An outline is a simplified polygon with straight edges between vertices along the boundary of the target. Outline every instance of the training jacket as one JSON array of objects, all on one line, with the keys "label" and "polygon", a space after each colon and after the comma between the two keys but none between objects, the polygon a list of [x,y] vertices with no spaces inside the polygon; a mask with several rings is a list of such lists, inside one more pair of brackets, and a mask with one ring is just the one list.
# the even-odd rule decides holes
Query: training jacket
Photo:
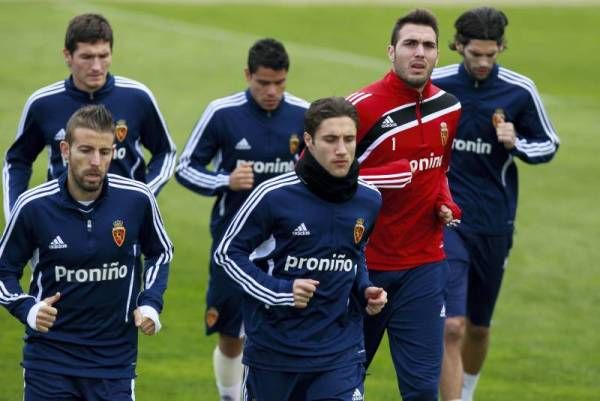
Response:
[{"label": "training jacket", "polygon": [[177,181],[189,189],[201,195],[217,197],[212,210],[210,227],[213,239],[217,241],[227,227],[228,223],[250,193],[250,191],[230,191],[229,186],[229,174],[239,165],[244,162],[253,162],[254,182],[255,186],[268,179],[280,174],[292,171],[303,145],[303,128],[304,114],[309,105],[307,102],[288,93],[285,94],[277,109],[270,111],[263,110],[253,98],[249,90],[218,99],[210,103],[197,123],[181,155],[175,174]]},{"label": "training jacket", "polygon": [[[453,144],[453,154],[449,179],[453,197],[463,210],[464,217],[459,229],[477,233],[493,235],[513,233],[518,197],[518,177],[515,157],[529,164],[545,163],[551,160],[559,147],[559,139],[547,115],[535,85],[529,78],[499,66],[495,65],[488,78],[481,82],[471,77],[463,65],[455,64],[434,70],[433,77],[435,84],[458,97],[463,108],[456,138]],[[514,123],[517,139],[515,148],[508,150],[497,139],[496,131],[491,118],[497,110],[505,114],[505,121]]]},{"label": "training jacket", "polygon": [[[18,196],[27,189],[32,173],[32,164],[45,147],[49,147],[47,180],[55,179],[67,169],[60,152],[60,143],[65,137],[66,124],[73,113],[84,106],[92,104],[104,104],[111,113],[116,125],[116,135],[110,172],[146,183],[156,195],[173,174],[176,160],[176,147],[171,139],[165,122],[152,93],[146,86],[130,79],[109,74],[104,86],[92,94],[77,89],[71,77],[43,88],[33,93],[25,104],[18,127],[15,141],[6,153],[3,175],[4,205],[5,219],[8,220],[10,212]],[[152,157],[146,166],[142,146],[150,152]]]},{"label": "training jacket", "polygon": [[382,208],[366,251],[368,270],[404,270],[444,259],[443,240],[443,224],[438,218],[438,210],[443,203],[452,210],[454,219],[461,219],[460,210],[451,198],[446,176],[449,164],[451,147],[460,115],[460,104],[456,98],[427,82],[421,94],[407,85],[391,70],[384,78],[347,97],[354,104],[359,114],[359,127],[357,139],[357,158],[360,163],[360,177],[376,186],[381,192],[383,200]]},{"label": "training jacket", "polygon": [[[134,325],[133,310],[138,306],[146,305],[161,313],[173,249],[164,227],[154,196],[145,184],[115,175],[109,174],[105,181],[101,196],[87,207],[74,200],[66,190],[66,171],[62,176],[25,192],[18,199],[0,242],[0,303],[26,325],[23,364],[25,368],[81,377],[112,378],[134,378],[137,353],[137,329]],[[37,332],[27,325],[27,314],[35,304],[59,291],[62,296],[54,306],[58,311],[57,319],[48,333]],[[24,293],[19,283],[24,267],[31,260],[32,277],[28,294]],[[140,255],[144,255],[144,268],[142,272]]]},{"label": "training jacket", "polygon": [[[375,188],[359,180],[357,192],[350,200],[340,203],[332,203],[319,198],[299,179],[294,171],[266,181],[255,189],[233,219],[214,255],[216,262],[246,293],[242,307],[246,337],[243,359],[243,364],[267,370],[302,372],[329,370],[342,366],[364,362],[365,355],[362,328],[362,315],[365,304],[364,291],[370,284],[364,258],[364,246],[375,221],[381,202],[381,196]],[[320,282],[306,309],[294,308],[292,285],[296,278],[311,278]]]}]

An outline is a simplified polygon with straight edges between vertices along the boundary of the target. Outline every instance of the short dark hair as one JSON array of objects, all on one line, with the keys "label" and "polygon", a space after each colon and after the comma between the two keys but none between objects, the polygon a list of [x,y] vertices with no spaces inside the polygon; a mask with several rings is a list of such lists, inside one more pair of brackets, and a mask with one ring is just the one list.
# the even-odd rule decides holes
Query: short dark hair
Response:
[{"label": "short dark hair", "polygon": [[477,7],[469,10],[460,15],[454,24],[456,31],[453,42],[449,45],[451,50],[456,50],[456,42],[466,46],[470,40],[493,40],[499,45],[505,45],[504,33],[505,28],[508,24],[508,19],[503,12],[491,7]]},{"label": "short dark hair", "polygon": [[423,25],[431,27],[434,31],[436,36],[436,43],[438,42],[439,32],[438,23],[436,18],[433,13],[428,10],[424,9],[415,9],[404,16],[399,18],[396,22],[392,30],[390,42],[391,46],[395,47],[398,41],[398,33],[404,25],[408,24]]},{"label": "short dark hair", "polygon": [[257,41],[253,45],[249,50],[248,56],[247,67],[250,73],[255,73],[260,66],[278,71],[281,70],[289,70],[289,57],[282,43],[272,38],[265,38]]},{"label": "short dark hair", "polygon": [[93,44],[99,41],[105,41],[110,43],[111,51],[113,46],[113,33],[110,25],[106,18],[101,15],[88,13],[90,14],[82,14],[75,17],[69,22],[65,37],[65,47],[71,54],[74,53],[77,47],[77,43],[88,43]]},{"label": "short dark hair", "polygon": [[311,104],[304,117],[304,130],[313,138],[320,125],[325,119],[345,116],[351,118],[358,129],[358,114],[354,106],[349,101],[342,97],[329,97],[316,100]]},{"label": "short dark hair", "polygon": [[66,131],[65,140],[70,146],[73,142],[73,137],[74,131],[78,128],[86,128],[101,133],[112,133],[114,136],[115,126],[111,113],[105,106],[100,104],[101,105],[90,105],[84,106],[77,110],[69,119],[66,126]]}]

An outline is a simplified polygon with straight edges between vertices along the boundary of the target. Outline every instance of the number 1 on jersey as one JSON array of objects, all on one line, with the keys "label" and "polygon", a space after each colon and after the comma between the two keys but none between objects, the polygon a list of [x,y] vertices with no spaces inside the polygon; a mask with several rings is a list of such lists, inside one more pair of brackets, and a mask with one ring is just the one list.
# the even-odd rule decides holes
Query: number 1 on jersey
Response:
[{"label": "number 1 on jersey", "polygon": [[392,150],[395,151],[396,149],[396,138],[394,137],[392,137]]}]

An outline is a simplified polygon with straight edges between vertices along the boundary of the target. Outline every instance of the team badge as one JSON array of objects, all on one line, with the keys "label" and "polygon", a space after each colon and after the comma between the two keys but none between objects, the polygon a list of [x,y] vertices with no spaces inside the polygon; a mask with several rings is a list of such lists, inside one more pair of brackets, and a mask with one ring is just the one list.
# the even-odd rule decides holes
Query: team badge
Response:
[{"label": "team badge", "polygon": [[505,121],[505,114],[503,109],[499,108],[497,108],[494,113],[492,117],[492,123],[495,128],[497,128],[499,124]]},{"label": "team badge", "polygon": [[291,154],[295,154],[297,153],[300,141],[298,135],[294,134],[293,133],[290,137],[289,144],[289,149]]},{"label": "team badge", "polygon": [[120,143],[124,141],[126,137],[128,132],[128,128],[125,120],[119,120],[116,122],[115,131],[115,135],[117,139]]},{"label": "team badge", "polygon": [[440,137],[442,146],[445,146],[447,142],[449,134],[448,128],[446,122],[441,122],[440,125]]},{"label": "team badge", "polygon": [[361,240],[365,231],[364,220],[365,219],[359,218],[356,221],[354,228],[354,240],[355,244],[358,244]]},{"label": "team badge", "polygon": [[115,243],[118,247],[121,247],[125,241],[126,231],[122,220],[117,220],[113,222],[112,236]]},{"label": "team badge", "polygon": [[218,319],[219,315],[219,314],[218,310],[214,307],[210,307],[206,312],[205,317],[205,321],[208,328],[212,328],[216,323]]}]

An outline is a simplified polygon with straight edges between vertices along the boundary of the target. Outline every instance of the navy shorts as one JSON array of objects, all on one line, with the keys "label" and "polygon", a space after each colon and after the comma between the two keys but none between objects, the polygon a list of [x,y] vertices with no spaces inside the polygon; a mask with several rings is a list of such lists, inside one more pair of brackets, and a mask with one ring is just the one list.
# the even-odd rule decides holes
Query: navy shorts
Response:
[{"label": "navy shorts", "polygon": [[512,234],[500,235],[493,235],[473,234],[446,228],[444,236],[445,250],[450,268],[450,272],[446,292],[447,316],[467,316],[474,325],[489,327],[500,290],[507,259],[512,245]]},{"label": "navy shorts", "polygon": [[217,332],[228,336],[237,338],[243,336],[242,322],[243,322],[241,307],[244,295],[243,291],[239,286],[232,278],[228,276],[223,267],[216,264],[211,256],[214,254],[214,248],[217,244],[213,243],[211,250],[210,267],[210,274],[206,299],[205,324],[206,334],[210,335]]},{"label": "navy shorts", "polygon": [[25,383],[24,390],[24,401],[131,401],[135,400],[135,380],[130,378],[128,379],[111,379],[89,378],[77,377],[29,369],[24,369],[24,376]]},{"label": "navy shorts", "polygon": [[401,395],[404,401],[437,401],[439,381],[443,351],[443,337],[445,314],[444,291],[448,270],[447,262],[443,261],[423,265],[413,269],[397,271],[370,271],[369,276],[374,285],[384,288],[388,295],[388,302],[379,315],[365,317],[364,328],[367,365],[371,363],[386,329]]},{"label": "navy shorts", "polygon": [[243,401],[249,401],[326,401],[364,401],[364,384],[365,372],[362,363],[357,364],[326,371],[312,372],[281,372],[267,370],[244,366]]}]

